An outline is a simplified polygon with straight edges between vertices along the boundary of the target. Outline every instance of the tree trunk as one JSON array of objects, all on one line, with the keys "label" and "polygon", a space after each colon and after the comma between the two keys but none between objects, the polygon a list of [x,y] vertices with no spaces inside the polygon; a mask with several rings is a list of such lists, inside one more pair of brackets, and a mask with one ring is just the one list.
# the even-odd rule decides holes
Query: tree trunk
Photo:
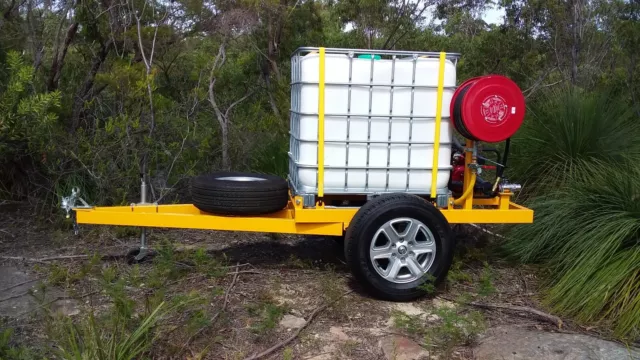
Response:
[{"label": "tree trunk", "polygon": [[228,124],[225,122],[223,126],[221,126],[222,138],[222,169],[228,171],[230,168],[230,163],[228,151],[229,150],[228,135]]},{"label": "tree trunk", "polygon": [[271,81],[269,77],[268,66],[266,72],[263,71],[263,79],[265,83],[266,90],[271,108],[273,113],[278,119],[282,119],[274,97],[273,96],[272,86],[271,85]]},{"label": "tree trunk", "polygon": [[215,84],[216,80],[215,75],[216,70],[224,65],[226,57],[225,41],[220,46],[219,51],[215,59],[209,76],[208,99],[213,109],[221,129],[222,137],[222,166],[224,170],[228,170],[230,168],[230,164],[228,152],[228,123],[226,117],[221,111],[215,99]]},{"label": "tree trunk", "polygon": [[[74,22],[67,30],[63,45],[59,44],[59,33],[62,27],[64,20],[64,15],[58,30],[58,35],[56,39],[56,48],[54,53],[47,86],[47,91],[55,91],[58,87],[59,81],[67,52],[70,45],[78,30],[79,24],[78,22]],[[69,8],[68,7],[64,14],[68,13]]]},{"label": "tree trunk", "polygon": [[89,72],[87,75],[83,84],[75,96],[72,111],[71,122],[69,126],[69,133],[75,133],[80,123],[80,119],[84,107],[84,103],[90,98],[96,75],[107,56],[111,45],[110,40],[107,43],[102,45],[100,50],[94,58]]},{"label": "tree trunk", "polygon": [[579,13],[581,9],[579,9],[580,5],[580,0],[572,0],[572,34],[573,40],[571,50],[571,82],[573,85],[577,85],[578,73],[578,59],[580,43],[579,29],[580,23],[580,18]]}]

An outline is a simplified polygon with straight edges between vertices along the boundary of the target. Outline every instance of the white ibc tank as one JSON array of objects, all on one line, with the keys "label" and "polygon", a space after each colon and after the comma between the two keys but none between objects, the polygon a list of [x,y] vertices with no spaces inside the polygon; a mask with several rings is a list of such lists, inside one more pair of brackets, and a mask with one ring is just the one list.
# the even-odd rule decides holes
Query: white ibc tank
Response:
[{"label": "white ibc tank", "polygon": [[[433,165],[439,58],[422,57],[415,60],[409,56],[392,59],[365,59],[339,54],[325,54],[325,161],[324,194],[395,192],[429,193],[431,188],[431,169]],[[290,175],[296,191],[300,193],[317,193],[318,90],[319,56],[316,52],[304,56],[292,58],[292,93]],[[452,127],[449,118],[449,107],[456,84],[456,70],[453,62],[446,59],[437,180],[437,189],[445,189],[449,180],[452,133]],[[415,87],[411,88],[415,66]]]}]

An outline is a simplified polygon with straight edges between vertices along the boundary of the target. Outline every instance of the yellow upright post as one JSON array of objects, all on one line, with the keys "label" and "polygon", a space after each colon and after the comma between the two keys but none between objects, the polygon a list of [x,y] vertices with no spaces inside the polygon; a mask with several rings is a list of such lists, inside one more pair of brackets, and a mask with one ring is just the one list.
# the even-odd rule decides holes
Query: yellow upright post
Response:
[{"label": "yellow upright post", "polygon": [[324,143],[325,137],[324,132],[325,96],[325,48],[321,47],[319,50],[319,63],[318,104],[318,181],[318,197],[324,197],[324,157],[325,153],[324,148]]},{"label": "yellow upright post", "polygon": [[[474,186],[476,183],[471,184],[472,170],[469,165],[473,162],[473,153],[471,149],[474,147],[474,142],[471,140],[466,140],[465,149],[465,164],[463,184],[463,194],[469,186]],[[463,209],[472,209],[473,205],[473,191],[471,191],[470,195],[464,199]]]},{"label": "yellow upright post", "polygon": [[432,168],[431,193],[431,198],[435,198],[437,194],[437,178],[439,158],[439,151],[441,131],[442,106],[443,104],[444,78],[446,56],[446,52],[441,52],[439,60],[439,72],[437,92],[436,117],[435,122],[434,149]]}]

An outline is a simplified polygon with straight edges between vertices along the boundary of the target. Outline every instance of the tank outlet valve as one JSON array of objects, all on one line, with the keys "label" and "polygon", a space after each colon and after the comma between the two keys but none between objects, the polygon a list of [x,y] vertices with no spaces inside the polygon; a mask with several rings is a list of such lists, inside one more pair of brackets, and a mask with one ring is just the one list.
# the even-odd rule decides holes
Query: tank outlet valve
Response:
[{"label": "tank outlet valve", "polygon": [[468,165],[468,166],[471,170],[475,172],[479,175],[482,174],[482,167],[480,164],[474,163],[472,163]]},{"label": "tank outlet valve", "polygon": [[500,192],[508,191],[515,192],[519,191],[523,188],[522,187],[520,184],[512,183],[502,183],[504,184],[500,184],[499,187]]}]

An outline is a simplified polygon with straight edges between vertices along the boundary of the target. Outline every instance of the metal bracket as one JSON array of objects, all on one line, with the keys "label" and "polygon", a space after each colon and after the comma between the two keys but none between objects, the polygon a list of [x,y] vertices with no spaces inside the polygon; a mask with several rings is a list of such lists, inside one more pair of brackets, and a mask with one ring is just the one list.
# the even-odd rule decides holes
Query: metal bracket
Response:
[{"label": "metal bracket", "polygon": [[437,207],[442,208],[447,208],[449,199],[451,196],[451,192],[449,192],[445,194],[437,194],[436,197],[436,203]]},{"label": "metal bracket", "polygon": [[301,195],[303,199],[303,207],[307,208],[311,208],[315,207],[316,203],[316,196],[313,194],[301,194]]}]

